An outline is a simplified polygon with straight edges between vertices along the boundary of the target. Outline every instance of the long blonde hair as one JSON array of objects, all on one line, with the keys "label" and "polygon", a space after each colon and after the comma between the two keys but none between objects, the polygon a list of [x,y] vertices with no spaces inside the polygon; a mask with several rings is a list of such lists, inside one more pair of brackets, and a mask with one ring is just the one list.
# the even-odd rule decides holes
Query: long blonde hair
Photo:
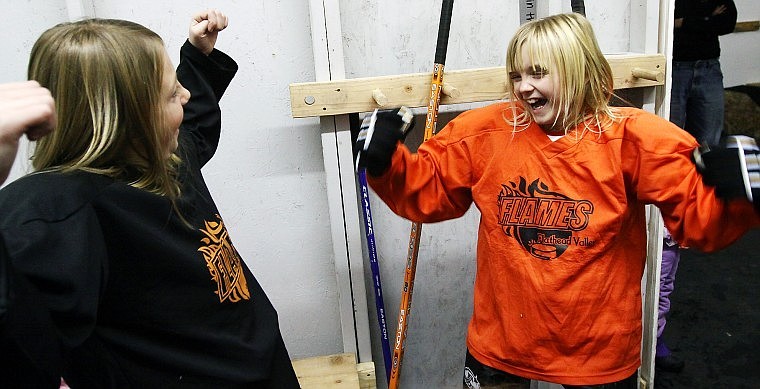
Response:
[{"label": "long blonde hair", "polygon": [[[556,92],[558,108],[562,122],[558,123],[566,132],[580,123],[585,123],[585,130],[600,131],[610,122],[618,119],[618,110],[609,104],[614,92],[613,75],[608,62],[600,50],[591,25],[585,17],[576,13],[554,15],[532,21],[521,26],[510,41],[507,52],[507,74],[518,72],[526,65],[535,65],[547,68],[550,76],[556,77],[559,88]],[[524,127],[532,121],[532,116],[524,114],[513,115],[510,123],[516,127]],[[507,85],[509,98],[518,99],[513,84],[508,80]],[[527,52],[531,64],[522,64],[523,49]]]},{"label": "long blonde hair", "polygon": [[32,164],[35,170],[88,171],[124,180],[133,186],[175,199],[179,196],[179,185],[176,179],[179,159],[176,155],[166,158],[162,126],[164,115],[160,103],[165,54],[164,43],[158,35],[144,26],[129,21],[110,19],[88,19],[82,21],[60,24],[44,32],[33,46],[28,69],[28,76],[50,90],[55,100],[58,121],[56,131],[38,141],[33,155]]}]

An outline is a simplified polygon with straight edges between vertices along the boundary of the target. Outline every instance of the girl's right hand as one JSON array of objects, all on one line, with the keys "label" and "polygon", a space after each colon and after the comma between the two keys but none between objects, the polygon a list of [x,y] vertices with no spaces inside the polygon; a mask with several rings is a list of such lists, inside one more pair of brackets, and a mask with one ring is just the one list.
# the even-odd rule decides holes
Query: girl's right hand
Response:
[{"label": "girl's right hand", "polygon": [[214,9],[210,9],[205,11],[200,12],[193,16],[191,22],[189,30],[189,40],[191,44],[206,55],[208,55],[213,51],[217,38],[218,32],[224,30],[228,24],[228,19],[226,15],[219,11]]}]

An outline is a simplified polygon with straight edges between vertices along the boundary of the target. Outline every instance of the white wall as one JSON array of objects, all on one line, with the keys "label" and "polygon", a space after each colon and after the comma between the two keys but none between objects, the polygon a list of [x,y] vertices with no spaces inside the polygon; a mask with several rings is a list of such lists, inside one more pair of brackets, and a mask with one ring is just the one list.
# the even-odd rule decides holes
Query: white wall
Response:
[{"label": "white wall", "polygon": [[[0,39],[0,52],[2,56],[0,62],[0,82],[9,82],[26,80],[28,55],[34,42],[43,31],[51,26],[64,21],[68,19],[65,1],[40,1],[31,2],[22,6],[15,1],[9,0],[0,0],[0,5],[8,17],[6,21],[9,33],[5,39]],[[16,162],[6,183],[25,172],[28,144],[23,138],[20,147],[21,152],[17,155]]]},{"label": "white wall", "polygon": [[[760,30],[747,32],[732,33],[720,37],[721,51],[721,66],[724,76],[724,86],[728,87],[750,83],[760,83]],[[734,0],[738,13],[737,22],[760,20],[760,1],[754,0]]]},{"label": "white wall", "polygon": [[[177,61],[177,50],[185,38],[190,14],[199,9],[215,6],[230,14],[231,27],[220,35],[218,47],[237,59],[241,69],[222,102],[224,126],[219,152],[204,171],[236,245],[279,311],[281,324],[292,358],[343,352],[338,305],[338,298],[319,124],[317,119],[293,119],[290,114],[288,84],[315,80],[308,2],[301,0],[220,0],[216,1],[142,0],[118,1],[93,0],[94,16],[130,19],[148,26],[164,37],[173,60]],[[471,286],[473,282],[475,233],[479,214],[474,209],[458,220],[424,226],[403,370],[402,387],[459,387],[464,353],[464,335],[471,308]],[[440,0],[414,1],[340,0],[346,73],[349,78],[431,71],[440,6]],[[446,70],[503,65],[507,41],[518,25],[518,0],[461,0],[455,3]],[[67,19],[66,1],[34,0],[26,1],[0,0],[5,16],[7,38],[0,40],[3,61],[0,82],[25,79],[26,62],[32,43],[45,28]],[[391,214],[382,203],[372,201],[390,333],[394,332],[410,223]],[[587,0],[586,9],[604,51],[610,53],[630,50],[631,10],[644,0],[617,1]],[[724,70],[727,86],[748,82],[760,82],[758,31],[722,37]],[[383,377],[382,355],[379,349],[371,288],[367,288],[377,377]],[[757,0],[736,0],[740,21],[760,19]],[[542,0],[545,9],[568,8],[557,0]],[[24,163],[16,163],[13,178],[24,172]],[[456,113],[442,113],[440,127]]]}]

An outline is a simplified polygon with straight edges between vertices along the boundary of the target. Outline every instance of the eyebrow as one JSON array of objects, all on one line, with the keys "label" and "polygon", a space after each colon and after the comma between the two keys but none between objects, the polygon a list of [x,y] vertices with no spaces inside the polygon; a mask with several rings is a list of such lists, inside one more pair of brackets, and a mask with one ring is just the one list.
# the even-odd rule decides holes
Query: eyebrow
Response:
[{"label": "eyebrow", "polygon": [[538,64],[535,64],[528,66],[525,68],[531,72],[544,72],[542,73],[548,72],[548,68],[545,66]]},{"label": "eyebrow", "polygon": [[540,65],[535,64],[533,65],[524,66],[523,70],[518,69],[513,70],[509,72],[510,75],[515,74],[519,74],[524,70],[526,73],[531,74],[539,74],[537,73],[547,74],[550,72],[549,71],[548,67],[547,67]]}]

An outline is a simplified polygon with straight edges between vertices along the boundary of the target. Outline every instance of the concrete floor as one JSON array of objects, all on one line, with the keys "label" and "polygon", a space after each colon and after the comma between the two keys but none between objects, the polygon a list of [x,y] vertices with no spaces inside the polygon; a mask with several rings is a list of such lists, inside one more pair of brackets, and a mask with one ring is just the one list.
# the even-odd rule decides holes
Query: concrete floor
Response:
[{"label": "concrete floor", "polygon": [[665,338],[675,353],[686,361],[685,369],[679,374],[656,372],[655,385],[656,389],[675,388],[679,389],[722,388],[738,389],[749,388],[760,388],[760,306],[760,229],[754,229],[730,247],[713,254],[706,254],[691,250],[683,250],[676,278],[671,315],[665,330]]}]

